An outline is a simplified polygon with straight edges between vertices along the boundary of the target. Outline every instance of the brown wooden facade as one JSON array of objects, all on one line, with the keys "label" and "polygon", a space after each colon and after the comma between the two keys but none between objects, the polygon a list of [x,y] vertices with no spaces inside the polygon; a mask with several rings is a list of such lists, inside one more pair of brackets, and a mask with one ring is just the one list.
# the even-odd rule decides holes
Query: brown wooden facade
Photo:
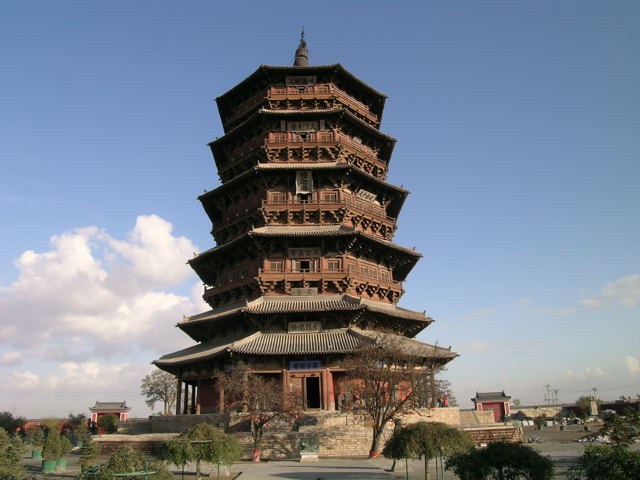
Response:
[{"label": "brown wooden facade", "polygon": [[206,413],[224,410],[225,394],[216,384],[216,374],[240,359],[256,372],[282,381],[283,395],[298,391],[305,408],[333,410],[349,399],[350,392],[342,362],[345,356],[386,336],[404,343],[422,359],[426,368],[440,366],[458,356],[452,351],[411,339],[433,321],[423,313],[407,310],[396,305],[404,292],[403,282],[422,255],[392,242],[397,226],[396,222],[408,191],[385,181],[396,140],[379,130],[386,97],[345,70],[341,65],[309,66],[305,57],[298,56],[293,67],[262,66],[230,91],[216,99],[225,134],[209,144],[222,184],[198,197],[212,224],[212,235],[217,245],[188,261],[204,284],[203,297],[212,310],[183,319],[177,325],[197,343],[186,349],[165,355],[154,362],[158,367],[175,374],[179,381],[177,413]]}]

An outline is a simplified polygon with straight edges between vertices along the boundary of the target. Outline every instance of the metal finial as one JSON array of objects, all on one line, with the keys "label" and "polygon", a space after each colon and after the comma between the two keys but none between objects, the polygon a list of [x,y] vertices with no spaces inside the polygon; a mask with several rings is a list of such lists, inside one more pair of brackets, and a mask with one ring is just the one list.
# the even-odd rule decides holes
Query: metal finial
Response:
[{"label": "metal finial", "polygon": [[306,41],[304,39],[304,27],[302,27],[301,34],[300,42],[298,47],[295,53],[294,66],[309,66],[308,59],[308,53]]}]

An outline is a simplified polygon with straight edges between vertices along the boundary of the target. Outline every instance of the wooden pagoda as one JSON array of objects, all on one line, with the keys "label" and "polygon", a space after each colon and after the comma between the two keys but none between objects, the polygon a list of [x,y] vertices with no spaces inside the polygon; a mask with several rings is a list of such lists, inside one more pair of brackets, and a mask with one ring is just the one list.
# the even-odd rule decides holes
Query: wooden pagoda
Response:
[{"label": "wooden pagoda", "polygon": [[422,255],[392,242],[398,216],[408,191],[385,181],[395,140],[379,130],[386,97],[338,65],[309,66],[306,44],[302,37],[293,66],[263,66],[216,100],[225,134],[210,144],[222,185],[198,197],[213,225],[212,233],[217,245],[188,261],[204,284],[204,298],[212,310],[183,319],[177,326],[198,343],[192,347],[162,356],[154,364],[178,377],[177,414],[218,412],[224,410],[224,391],[216,387],[216,374],[238,360],[248,363],[253,371],[282,381],[283,395],[296,391],[306,409],[334,410],[350,397],[341,360],[348,354],[389,336],[439,367],[457,356],[455,352],[411,339],[433,321],[427,315],[396,306],[404,291],[402,283]]}]

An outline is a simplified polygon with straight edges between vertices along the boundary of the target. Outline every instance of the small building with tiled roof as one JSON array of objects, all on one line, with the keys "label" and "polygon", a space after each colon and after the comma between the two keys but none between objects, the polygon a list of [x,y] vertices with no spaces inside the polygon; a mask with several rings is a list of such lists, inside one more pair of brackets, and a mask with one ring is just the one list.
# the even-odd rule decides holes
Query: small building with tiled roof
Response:
[{"label": "small building with tiled roof", "polygon": [[393,241],[399,215],[409,191],[385,181],[396,140],[379,129],[386,97],[348,72],[342,65],[309,66],[306,43],[301,42],[293,67],[262,66],[242,82],[216,99],[225,134],[209,143],[222,185],[198,196],[211,223],[215,245],[187,261],[204,284],[203,298],[211,310],[184,318],[176,326],[193,339],[195,345],[164,355],[154,362],[156,366],[177,376],[178,383],[177,414],[223,412],[225,393],[215,377],[238,362],[246,363],[253,373],[281,381],[284,397],[293,392],[307,409],[335,410],[347,387],[346,357],[368,346],[392,343],[417,359],[434,386],[433,372],[458,356],[455,352],[413,338],[434,322],[427,314],[399,307],[406,279],[422,255]]},{"label": "small building with tiled roof", "polygon": [[126,405],[126,401],[118,402],[102,402],[96,401],[93,407],[89,407],[90,413],[91,411],[90,418],[91,422],[98,423],[98,420],[103,416],[109,414],[115,415],[121,422],[125,422],[127,420],[129,412],[132,409]]},{"label": "small building with tiled roof", "polygon": [[504,421],[506,416],[511,415],[509,401],[512,396],[506,396],[504,391],[499,392],[485,392],[481,393],[477,392],[475,397],[471,399],[474,403],[476,411],[493,411],[495,421],[500,422]]}]

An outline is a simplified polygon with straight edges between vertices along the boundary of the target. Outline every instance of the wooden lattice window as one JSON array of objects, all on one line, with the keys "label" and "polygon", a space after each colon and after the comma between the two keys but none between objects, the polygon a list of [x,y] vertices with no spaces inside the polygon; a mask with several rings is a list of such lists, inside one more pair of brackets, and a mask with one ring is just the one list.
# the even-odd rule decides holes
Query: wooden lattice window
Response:
[{"label": "wooden lattice window", "polygon": [[269,270],[269,271],[274,272],[283,272],[284,270],[284,260],[272,260],[268,262]]},{"label": "wooden lattice window", "polygon": [[341,269],[341,259],[328,259],[327,262],[327,268],[329,272],[339,272]]},{"label": "wooden lattice window", "polygon": [[380,273],[380,277],[381,281],[385,282],[389,282],[390,281],[389,272],[385,271],[381,271]]},{"label": "wooden lattice window", "polygon": [[286,193],[282,192],[270,192],[269,197],[270,203],[281,204],[285,204],[286,202]]},{"label": "wooden lattice window", "polygon": [[338,192],[325,192],[322,194],[322,198],[325,203],[338,203]]}]

